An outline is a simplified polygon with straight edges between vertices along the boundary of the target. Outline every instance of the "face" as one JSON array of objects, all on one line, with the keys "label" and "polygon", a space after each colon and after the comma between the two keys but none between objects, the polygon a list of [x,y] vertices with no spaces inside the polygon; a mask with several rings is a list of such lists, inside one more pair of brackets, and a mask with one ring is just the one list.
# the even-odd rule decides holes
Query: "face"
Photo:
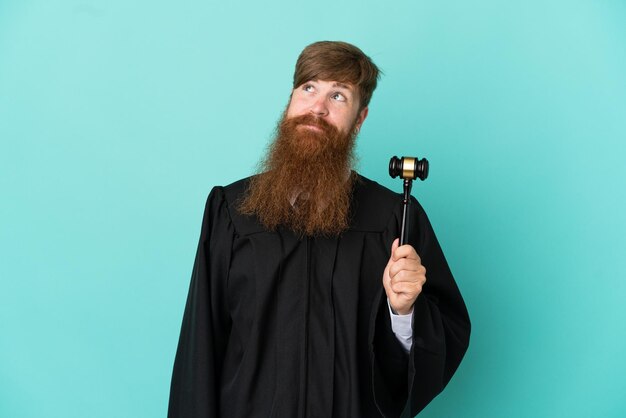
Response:
[{"label": "face", "polygon": [[[342,133],[347,133],[354,129],[359,130],[368,113],[368,108],[359,111],[359,101],[358,92],[353,85],[332,81],[316,80],[307,82],[293,90],[290,102],[287,111],[287,118],[309,114],[323,119],[334,126]],[[320,132],[320,127],[313,125],[299,125],[297,129],[306,129]]]}]

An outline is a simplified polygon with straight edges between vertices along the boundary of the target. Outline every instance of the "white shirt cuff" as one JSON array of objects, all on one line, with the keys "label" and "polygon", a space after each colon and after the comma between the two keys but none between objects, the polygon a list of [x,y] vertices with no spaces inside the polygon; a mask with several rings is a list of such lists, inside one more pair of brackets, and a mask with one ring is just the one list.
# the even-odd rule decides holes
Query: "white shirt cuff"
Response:
[{"label": "white shirt cuff", "polygon": [[407,353],[409,352],[412,344],[412,320],[413,314],[412,310],[409,314],[404,315],[400,315],[394,314],[392,310],[388,298],[387,302],[391,319],[391,328],[397,339]]}]

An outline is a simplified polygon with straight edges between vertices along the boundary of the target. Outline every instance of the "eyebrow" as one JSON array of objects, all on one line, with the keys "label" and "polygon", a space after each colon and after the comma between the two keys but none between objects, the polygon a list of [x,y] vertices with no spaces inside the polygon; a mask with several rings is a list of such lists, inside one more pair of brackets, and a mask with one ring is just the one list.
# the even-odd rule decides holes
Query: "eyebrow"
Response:
[{"label": "eyebrow", "polygon": [[333,82],[333,87],[336,87],[345,89],[349,91],[353,91],[352,90],[351,86],[344,83],[336,82],[334,84]]}]

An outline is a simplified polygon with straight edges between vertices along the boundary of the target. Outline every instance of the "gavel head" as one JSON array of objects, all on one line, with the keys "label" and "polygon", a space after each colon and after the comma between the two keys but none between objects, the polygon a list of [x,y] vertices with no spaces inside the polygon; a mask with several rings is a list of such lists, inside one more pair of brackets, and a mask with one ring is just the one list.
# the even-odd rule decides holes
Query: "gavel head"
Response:
[{"label": "gavel head", "polygon": [[414,180],[412,179],[419,178],[424,181],[428,177],[429,167],[428,160],[424,158],[420,160],[416,157],[406,157],[398,158],[397,156],[393,156],[390,160],[389,165],[389,173],[392,178],[395,178],[399,176],[403,179]]}]

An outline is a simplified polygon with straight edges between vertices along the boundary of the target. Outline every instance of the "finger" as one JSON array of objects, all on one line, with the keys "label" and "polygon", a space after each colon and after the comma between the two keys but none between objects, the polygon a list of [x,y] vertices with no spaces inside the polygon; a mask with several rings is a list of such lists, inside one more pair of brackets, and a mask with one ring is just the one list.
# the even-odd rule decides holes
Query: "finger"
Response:
[{"label": "finger", "polygon": [[399,238],[396,238],[392,243],[390,256],[388,264],[388,266],[394,261],[393,256],[394,252],[396,251],[399,246]]},{"label": "finger", "polygon": [[422,289],[422,285],[417,283],[400,282],[396,283],[392,282],[390,286],[394,293],[401,294],[406,297],[411,298],[415,297],[420,294]]},{"label": "finger", "polygon": [[393,278],[397,276],[400,277],[407,277],[409,281],[411,277],[426,276],[426,268],[414,260],[408,260],[404,258],[397,261],[389,266],[389,277]]},{"label": "finger", "polygon": [[421,259],[414,248],[410,245],[404,245],[402,246],[398,246],[392,254],[394,261],[398,260],[402,258],[406,258],[418,260],[421,262]]},{"label": "finger", "polygon": [[391,254],[393,254],[399,247],[399,238],[397,238],[393,241],[391,249]]},{"label": "finger", "polygon": [[422,266],[417,260],[405,258],[402,258],[394,262],[389,265],[389,275],[392,277],[398,273],[403,270],[412,271],[418,271]]},{"label": "finger", "polygon": [[394,283],[404,282],[411,283],[420,283],[422,284],[426,282],[426,278],[425,271],[415,271],[417,272],[412,271],[402,270],[395,275],[390,277],[389,282],[393,284]]}]

